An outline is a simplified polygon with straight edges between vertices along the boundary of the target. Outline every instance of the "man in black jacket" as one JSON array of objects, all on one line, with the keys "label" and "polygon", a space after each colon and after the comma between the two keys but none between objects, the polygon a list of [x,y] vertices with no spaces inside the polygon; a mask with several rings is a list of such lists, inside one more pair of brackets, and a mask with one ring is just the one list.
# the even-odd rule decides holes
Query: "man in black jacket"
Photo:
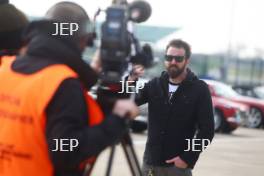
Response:
[{"label": "man in black jacket", "polygon": [[[195,75],[187,66],[190,61],[191,51],[190,46],[185,42],[181,40],[173,40],[166,46],[165,65],[166,69],[159,78],[155,78],[147,83],[137,96],[136,101],[139,106],[147,102],[149,115],[148,120],[148,137],[144,157],[144,162],[143,171],[145,175],[179,176],[184,175],[192,175],[191,170],[195,165],[201,152],[204,148],[203,144],[209,144],[214,135],[214,124],[212,103],[210,93],[206,83],[198,79]],[[129,81],[136,80],[143,71],[142,66],[135,66],[134,70],[128,78]]]},{"label": "man in black jacket", "polygon": [[[82,53],[89,39],[89,34],[86,29],[90,22],[88,16],[82,7],[74,3],[68,2],[61,2],[52,7],[46,14],[47,20],[32,22],[25,31],[25,38],[28,42],[27,50],[24,56],[18,56],[16,60],[12,63],[11,70],[19,75],[28,75],[39,74],[48,67],[58,64],[65,65],[78,74],[77,78],[70,77],[62,81],[45,109],[46,119],[46,123],[44,133],[48,147],[49,157],[53,167],[53,176],[82,176],[84,170],[80,169],[82,164],[86,159],[97,155],[108,146],[113,144],[122,137],[126,130],[126,123],[125,118],[129,113],[129,118],[133,118],[137,115],[138,108],[132,100],[117,100],[113,108],[112,113],[107,115],[101,124],[93,126],[88,126],[88,121],[94,114],[88,114],[89,108],[85,99],[84,87],[87,90],[97,82],[97,75],[94,70],[99,70],[97,62],[93,62],[92,68],[82,60]],[[54,22],[71,23],[78,23],[79,29],[73,36],[53,35],[55,28]],[[57,144],[55,139],[73,139],[78,141],[78,146],[72,152],[58,151],[53,151]],[[38,104],[35,102],[28,102],[34,110]],[[29,138],[21,139],[26,143],[27,140],[38,140],[33,138]],[[21,174],[30,175],[23,172],[26,168],[21,168]],[[39,89],[40,98],[45,95]],[[43,85],[45,88],[50,85]],[[35,152],[33,147],[32,152]]]}]

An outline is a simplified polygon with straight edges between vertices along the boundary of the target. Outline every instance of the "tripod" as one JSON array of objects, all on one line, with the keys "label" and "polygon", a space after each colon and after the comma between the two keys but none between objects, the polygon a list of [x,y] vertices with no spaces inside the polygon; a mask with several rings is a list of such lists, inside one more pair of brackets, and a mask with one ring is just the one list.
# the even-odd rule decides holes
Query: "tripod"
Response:
[{"label": "tripod", "polygon": [[[123,137],[120,142],[123,149],[132,174],[132,176],[143,176],[141,171],[137,157],[134,149],[131,137],[129,132],[127,131]],[[107,169],[106,172],[106,176],[110,176],[111,170],[113,163],[114,154],[115,154],[116,145],[112,145],[111,148],[110,155],[108,161]],[[95,163],[94,161],[92,164],[87,164],[84,172],[83,176],[90,176]]]},{"label": "tripod", "polygon": [[[106,83],[101,83],[101,85],[97,90],[97,100],[101,106],[101,107],[105,113],[106,114],[110,113],[114,103],[116,99],[121,98],[129,98],[128,94],[124,93],[120,94],[116,93],[121,89],[122,91],[122,85],[120,85],[119,81],[118,83],[114,82],[115,83],[104,82]],[[133,144],[129,131],[129,124],[130,122],[127,118],[126,121],[127,128],[125,133],[121,139],[120,142],[125,154],[126,159],[129,165],[130,170],[132,174],[132,176],[143,176],[133,145]],[[106,176],[110,176],[111,170],[113,163],[114,153],[115,155],[116,144],[115,144],[111,146],[111,149],[106,172]],[[91,163],[86,165],[85,170],[83,176],[90,176],[95,163],[95,161]],[[135,98],[135,94],[131,94],[129,99],[134,100]],[[132,92],[135,92],[134,88]]]},{"label": "tripod", "polygon": [[[137,157],[134,149],[131,137],[129,132],[127,131],[123,138],[121,140],[121,142],[120,142],[123,149],[128,163],[130,168],[130,170],[133,176],[142,176],[142,174]],[[113,159],[115,151],[116,145],[113,145],[111,148],[110,156],[109,157],[107,169],[106,176],[110,176],[111,168],[113,163]]]},{"label": "tripod", "polygon": [[[124,135],[120,142],[125,154],[125,156],[129,165],[132,176],[143,176],[136,154],[134,149],[133,144],[130,133],[129,132],[129,128],[127,128],[126,133]],[[110,176],[111,168],[113,163],[113,159],[116,147],[116,145],[112,145],[111,148],[110,156],[109,157],[107,169],[106,176]],[[133,95],[129,98],[134,99],[135,99],[135,95]],[[126,123],[127,123],[127,127],[129,126],[129,120],[127,120]]]}]

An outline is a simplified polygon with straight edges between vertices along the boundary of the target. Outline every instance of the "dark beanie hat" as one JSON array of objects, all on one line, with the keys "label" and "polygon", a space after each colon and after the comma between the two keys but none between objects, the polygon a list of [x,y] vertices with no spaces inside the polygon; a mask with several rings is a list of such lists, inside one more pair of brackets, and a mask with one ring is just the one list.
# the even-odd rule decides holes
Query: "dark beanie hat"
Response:
[{"label": "dark beanie hat", "polygon": [[0,4],[9,3],[9,0],[0,0]]},{"label": "dark beanie hat", "polygon": [[7,50],[17,49],[21,47],[22,43],[21,36],[24,29],[28,23],[28,20],[24,13],[19,10],[14,6],[13,5],[8,3],[8,0],[0,0],[0,50],[4,49]]}]

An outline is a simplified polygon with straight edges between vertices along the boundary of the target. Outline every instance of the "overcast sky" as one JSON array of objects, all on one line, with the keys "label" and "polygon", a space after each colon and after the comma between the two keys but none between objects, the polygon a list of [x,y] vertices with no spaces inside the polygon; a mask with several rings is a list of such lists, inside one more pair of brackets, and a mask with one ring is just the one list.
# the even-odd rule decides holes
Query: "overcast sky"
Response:
[{"label": "overcast sky", "polygon": [[[245,56],[251,56],[260,55],[264,56],[264,1],[262,0],[148,0],[152,7],[152,17],[144,24],[166,26],[180,27],[182,30],[163,40],[158,44],[163,48],[167,41],[175,37],[184,39],[191,43],[194,52],[202,52],[211,53],[225,51],[232,48],[238,55]],[[9,0],[28,15],[37,16],[43,16],[49,7],[60,0]],[[111,0],[76,0],[72,2],[77,2],[85,8],[90,16],[100,7],[105,9],[111,2]]]}]

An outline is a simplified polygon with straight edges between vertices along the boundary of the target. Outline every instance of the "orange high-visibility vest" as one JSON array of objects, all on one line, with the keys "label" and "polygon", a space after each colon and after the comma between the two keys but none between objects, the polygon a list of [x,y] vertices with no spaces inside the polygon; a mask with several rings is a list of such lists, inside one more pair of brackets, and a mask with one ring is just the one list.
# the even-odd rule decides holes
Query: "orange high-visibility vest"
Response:
[{"label": "orange high-visibility vest", "polygon": [[15,60],[16,56],[0,56],[0,67],[1,65],[3,57],[4,59]]},{"label": "orange high-visibility vest", "polygon": [[[33,74],[23,74],[12,71],[11,66],[13,62],[14,58],[7,57],[3,57],[0,69],[0,176],[53,176],[54,169],[48,154],[48,146],[46,141],[45,132],[46,119],[45,110],[59,86],[66,78],[77,78],[77,74],[66,65],[60,64],[49,66]],[[88,126],[96,125],[102,122],[103,118],[103,114],[97,103],[85,92],[84,95],[86,97],[88,109],[89,121],[87,120]]]}]

